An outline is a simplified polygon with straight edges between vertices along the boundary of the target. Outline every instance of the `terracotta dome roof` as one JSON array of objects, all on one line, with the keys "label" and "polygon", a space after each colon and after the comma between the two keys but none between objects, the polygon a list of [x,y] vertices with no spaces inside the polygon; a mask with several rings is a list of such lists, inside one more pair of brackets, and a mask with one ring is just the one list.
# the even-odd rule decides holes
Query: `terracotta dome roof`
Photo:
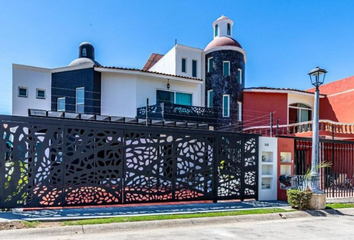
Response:
[{"label": "terracotta dome roof", "polygon": [[237,47],[242,48],[240,44],[234,39],[230,37],[216,37],[215,39],[208,44],[204,51],[207,51],[213,48],[224,46],[233,46]]}]

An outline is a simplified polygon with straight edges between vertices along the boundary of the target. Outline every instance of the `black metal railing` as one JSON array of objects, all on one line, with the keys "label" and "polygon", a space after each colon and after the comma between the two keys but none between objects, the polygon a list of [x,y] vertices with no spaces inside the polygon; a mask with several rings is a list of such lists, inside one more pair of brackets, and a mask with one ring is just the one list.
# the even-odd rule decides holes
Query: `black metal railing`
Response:
[{"label": "black metal railing", "polygon": [[[167,119],[193,121],[197,121],[213,123],[217,123],[218,112],[211,108],[202,107],[198,106],[190,106],[178,104],[166,103],[160,104],[150,105],[147,107],[141,107],[137,109],[137,118],[146,118],[146,115],[152,119]],[[148,113],[146,114],[146,110]]]},{"label": "black metal railing", "polygon": [[[331,198],[350,197],[354,197],[354,186],[353,182],[354,178],[354,142],[333,140],[320,139],[319,150],[319,163],[325,162],[330,163],[330,167],[319,168],[320,178],[320,188]],[[295,138],[295,175],[302,175],[306,174],[306,171],[311,168],[312,148],[312,143],[311,139],[299,138]]]}]

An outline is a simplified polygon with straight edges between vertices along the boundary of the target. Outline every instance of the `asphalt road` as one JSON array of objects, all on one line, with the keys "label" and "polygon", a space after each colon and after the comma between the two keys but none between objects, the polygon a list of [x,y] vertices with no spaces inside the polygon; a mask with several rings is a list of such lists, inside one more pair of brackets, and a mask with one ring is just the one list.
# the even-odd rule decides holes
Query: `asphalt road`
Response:
[{"label": "asphalt road", "polygon": [[[340,216],[316,217],[295,218],[291,219],[273,220],[250,222],[240,222],[229,224],[218,224],[217,222],[213,225],[166,228],[162,228],[143,230],[111,232],[88,234],[79,234],[70,236],[36,237],[31,236],[30,240],[67,240],[71,239],[80,240],[109,240],[118,239],[122,240],[126,239],[133,240],[137,239],[152,240],[166,239],[171,240],[178,240],[191,239],[195,240],[228,239],[245,239],[249,240],[256,239],[281,239],[288,240],[299,239],[303,240],[312,239],[354,239],[354,216],[350,215]],[[25,236],[11,236],[11,239],[29,239]]]}]

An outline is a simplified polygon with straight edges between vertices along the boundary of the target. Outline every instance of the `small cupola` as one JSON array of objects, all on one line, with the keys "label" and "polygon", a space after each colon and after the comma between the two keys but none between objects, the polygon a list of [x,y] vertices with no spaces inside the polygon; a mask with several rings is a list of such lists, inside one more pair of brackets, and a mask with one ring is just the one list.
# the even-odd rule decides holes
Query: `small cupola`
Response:
[{"label": "small cupola", "polygon": [[79,57],[70,63],[69,66],[77,66],[85,64],[85,65],[89,64],[93,66],[98,65],[96,66],[100,66],[100,64],[99,63],[95,61],[95,50],[92,44],[88,42],[82,42],[79,46]]},{"label": "small cupola", "polygon": [[92,60],[94,60],[95,56],[95,52],[94,48],[92,44],[88,42],[84,42],[80,44],[79,49],[79,58],[88,58]]},{"label": "small cupola", "polygon": [[216,20],[213,24],[214,34],[214,39],[217,37],[232,37],[232,29],[234,22],[226,16],[222,15],[221,17]]}]

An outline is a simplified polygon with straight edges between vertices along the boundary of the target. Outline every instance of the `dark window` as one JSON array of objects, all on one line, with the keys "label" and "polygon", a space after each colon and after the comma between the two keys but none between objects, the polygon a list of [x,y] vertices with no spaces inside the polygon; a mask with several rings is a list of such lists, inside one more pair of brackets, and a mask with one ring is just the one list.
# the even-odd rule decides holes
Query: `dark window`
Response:
[{"label": "dark window", "polygon": [[182,63],[181,61],[182,66],[181,67],[181,71],[185,73],[186,71],[186,59],[184,58],[182,58]]},{"label": "dark window", "polygon": [[230,111],[229,113],[230,107],[230,102],[229,100],[230,96],[228,95],[223,95],[223,117],[229,117]]},{"label": "dark window", "polygon": [[197,62],[198,61],[194,60],[192,62],[192,77],[197,77]]},{"label": "dark window", "polygon": [[230,76],[230,62],[228,61],[224,61],[223,64],[223,75],[226,76]]},{"label": "dark window", "polygon": [[45,90],[39,89],[37,89],[36,92],[36,97],[39,99],[45,99]]},{"label": "dark window", "polygon": [[156,96],[157,102],[158,103],[163,103],[161,102],[170,103],[174,103],[174,92],[165,91],[161,90],[157,90]]},{"label": "dark window", "polygon": [[231,26],[228,22],[227,27],[227,35],[229,35],[230,37],[231,33]]},{"label": "dark window", "polygon": [[21,97],[27,97],[27,88],[23,87],[19,87],[18,90],[18,96]]},{"label": "dark window", "polygon": [[209,58],[208,61],[208,72],[212,73],[214,70],[214,62],[213,58]]},{"label": "dark window", "polygon": [[213,90],[208,90],[208,107],[211,108],[213,107],[213,101],[214,95]]},{"label": "dark window", "polygon": [[214,35],[215,37],[218,36],[218,25],[215,25],[215,34]]}]

